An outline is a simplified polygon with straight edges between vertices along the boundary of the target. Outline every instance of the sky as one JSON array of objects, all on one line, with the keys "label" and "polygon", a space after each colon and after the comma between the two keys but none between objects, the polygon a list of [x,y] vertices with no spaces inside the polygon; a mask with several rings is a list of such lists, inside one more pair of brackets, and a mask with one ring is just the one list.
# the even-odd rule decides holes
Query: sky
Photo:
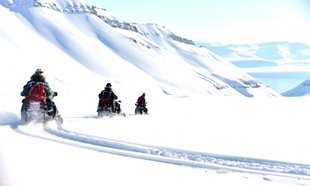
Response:
[{"label": "sky", "polygon": [[171,30],[182,36],[196,41],[230,43],[253,43],[271,41],[297,41],[310,43],[308,35],[310,31],[310,2],[307,0],[243,0],[219,0],[215,1],[211,0],[171,0],[167,1],[163,0],[154,1],[132,0],[123,1],[121,0],[87,0],[104,8],[117,18],[126,22],[149,23],[156,23],[167,27]]}]

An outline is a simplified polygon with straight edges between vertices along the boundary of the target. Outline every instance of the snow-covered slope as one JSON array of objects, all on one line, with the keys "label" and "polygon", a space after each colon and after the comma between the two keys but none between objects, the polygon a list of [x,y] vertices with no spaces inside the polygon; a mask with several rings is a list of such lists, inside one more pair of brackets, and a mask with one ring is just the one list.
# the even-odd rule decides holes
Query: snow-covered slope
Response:
[{"label": "snow-covered slope", "polygon": [[[273,96],[278,94],[255,79],[236,68],[227,61],[204,48],[196,47],[191,40],[175,35],[166,28],[155,24],[141,24],[121,22],[108,13],[105,9],[96,7],[81,0],[0,0],[0,39],[1,61],[6,61],[11,65],[1,64],[1,70],[14,70],[21,75],[17,85],[21,86],[36,67],[44,68],[50,79],[57,80],[54,85],[63,91],[76,91],[80,93],[86,90],[90,93],[94,88],[87,86],[89,82],[100,82],[97,91],[108,81],[125,84],[129,87],[123,87],[124,91],[134,94],[143,91],[153,92],[154,94],[185,95],[195,94],[206,95],[243,95],[249,97],[261,95]],[[75,74],[85,77],[82,82],[75,82]],[[29,63],[27,69],[18,69],[20,63]],[[72,73],[72,78],[64,77],[62,73]],[[63,69],[64,64],[69,65],[70,69]],[[21,91],[15,87],[11,92]],[[82,83],[85,89],[79,90]]]}]

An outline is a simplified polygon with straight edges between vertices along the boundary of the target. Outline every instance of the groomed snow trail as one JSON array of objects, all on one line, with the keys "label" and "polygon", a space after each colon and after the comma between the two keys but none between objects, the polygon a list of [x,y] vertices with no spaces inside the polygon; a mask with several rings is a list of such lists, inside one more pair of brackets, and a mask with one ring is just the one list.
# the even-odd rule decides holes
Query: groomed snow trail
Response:
[{"label": "groomed snow trail", "polygon": [[310,181],[310,165],[285,162],[262,159],[251,158],[232,156],[221,155],[177,149],[162,147],[139,144],[93,136],[72,131],[70,131],[62,127],[56,128],[46,126],[43,130],[48,133],[62,138],[88,144],[98,147],[103,147],[111,150],[116,150],[115,153],[121,155],[161,162],[198,168],[203,168],[216,170],[220,171],[252,173],[264,175],[269,175],[289,177],[308,180]]},{"label": "groomed snow trail", "polygon": [[27,128],[27,126],[14,129],[17,132],[21,134],[40,138],[85,148],[96,151],[134,158],[171,164],[196,168],[200,168],[208,170],[214,170],[220,173],[244,173],[260,175],[264,177],[267,181],[271,177],[279,179],[292,179],[299,185],[310,185],[310,165],[261,159],[222,155],[192,151],[163,147],[132,143],[124,141],[117,140],[88,135],[65,129],[64,127],[56,127],[48,125],[42,128],[35,127]]}]

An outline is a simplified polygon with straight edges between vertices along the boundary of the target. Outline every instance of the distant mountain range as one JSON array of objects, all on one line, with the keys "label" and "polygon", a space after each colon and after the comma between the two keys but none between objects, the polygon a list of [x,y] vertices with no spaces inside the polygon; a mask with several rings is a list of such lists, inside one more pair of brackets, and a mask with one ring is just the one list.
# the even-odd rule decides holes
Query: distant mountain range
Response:
[{"label": "distant mountain range", "polygon": [[306,80],[294,88],[283,93],[281,94],[284,96],[291,97],[306,96],[310,96],[310,79]]},{"label": "distant mountain range", "polygon": [[302,83],[296,87],[294,85],[293,90],[284,91],[283,96],[301,96],[310,93],[310,89],[307,85],[307,79],[310,79],[310,46],[304,43],[290,42],[271,42],[256,44],[226,44],[209,43],[197,42],[196,45],[206,48],[218,55],[219,55],[230,61],[238,67],[242,68],[256,78],[261,79],[262,77],[265,82],[273,87],[283,87],[286,83],[288,87],[292,84],[297,84]]},{"label": "distant mountain range", "polygon": [[231,61],[252,60],[259,60],[268,62],[268,61],[274,64],[280,64],[292,62],[310,62],[310,47],[308,44],[293,42],[269,42],[257,44],[230,44],[226,45],[224,44],[208,43],[198,42],[196,44],[207,48],[213,52]]}]

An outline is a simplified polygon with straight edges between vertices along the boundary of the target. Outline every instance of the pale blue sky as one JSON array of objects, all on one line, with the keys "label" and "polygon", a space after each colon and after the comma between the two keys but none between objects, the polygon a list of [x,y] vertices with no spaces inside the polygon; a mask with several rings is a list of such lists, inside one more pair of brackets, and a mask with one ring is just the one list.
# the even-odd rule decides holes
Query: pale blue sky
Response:
[{"label": "pale blue sky", "polygon": [[154,1],[140,0],[87,0],[96,5],[107,9],[113,16],[122,21],[142,23],[155,23],[167,27],[172,31],[181,36],[194,40],[213,42],[223,42],[227,43],[238,42],[242,42],[246,43],[253,42],[259,42],[281,40],[310,42],[310,36],[307,34],[310,33],[310,0],[158,0]]}]

